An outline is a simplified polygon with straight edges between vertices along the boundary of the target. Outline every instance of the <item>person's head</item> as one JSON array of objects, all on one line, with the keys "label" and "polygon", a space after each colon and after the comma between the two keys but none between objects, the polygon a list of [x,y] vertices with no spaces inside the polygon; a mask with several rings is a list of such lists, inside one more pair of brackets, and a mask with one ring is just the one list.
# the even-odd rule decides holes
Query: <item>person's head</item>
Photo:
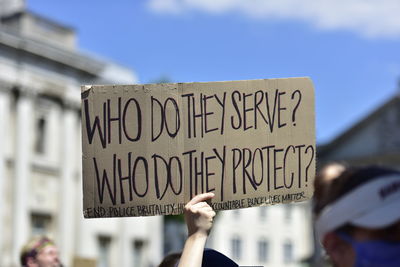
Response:
[{"label": "person's head", "polygon": [[31,267],[57,267],[61,266],[58,253],[58,249],[53,241],[46,237],[33,237],[22,249],[20,258],[22,266]]},{"label": "person's head", "polygon": [[314,195],[314,213],[317,213],[322,207],[326,205],[326,200],[329,193],[330,186],[335,179],[339,177],[346,168],[346,165],[337,162],[333,162],[324,166],[317,174],[314,181],[314,186],[315,190]]},{"label": "person's head", "polygon": [[[379,266],[400,266],[400,259],[398,255],[400,251],[400,172],[395,170],[373,166],[357,168],[353,167],[343,168],[336,166],[337,177],[331,176],[325,186],[317,186],[321,179],[325,179],[328,172],[317,175],[315,183],[316,196],[314,210],[316,217],[316,231],[319,239],[325,248],[333,263],[337,266],[343,267],[350,266]],[[367,263],[373,265],[362,265]]]}]

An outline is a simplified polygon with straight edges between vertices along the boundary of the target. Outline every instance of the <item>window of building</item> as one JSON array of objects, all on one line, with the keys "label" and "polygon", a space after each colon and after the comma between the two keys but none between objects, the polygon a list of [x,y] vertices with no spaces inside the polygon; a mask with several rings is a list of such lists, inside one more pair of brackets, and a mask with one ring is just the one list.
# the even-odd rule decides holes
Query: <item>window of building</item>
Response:
[{"label": "window of building", "polygon": [[58,112],[59,104],[52,99],[48,98],[44,96],[40,96],[35,99],[33,128],[34,132],[33,137],[33,152],[37,155],[42,157],[45,156],[49,156],[52,150],[58,135],[57,128],[59,123],[57,122],[58,116]]},{"label": "window of building", "polygon": [[259,262],[267,262],[269,257],[269,245],[268,241],[262,239],[258,241],[258,258]]},{"label": "window of building", "polygon": [[292,204],[287,204],[285,205],[284,206],[284,217],[285,221],[290,222],[292,220],[293,212],[293,208]]},{"label": "window of building", "polygon": [[289,241],[288,241],[284,243],[283,248],[283,257],[284,263],[289,263],[293,262],[293,244]]},{"label": "window of building", "polygon": [[259,215],[262,220],[266,220],[267,216],[267,207],[263,206],[258,208],[259,212]]},{"label": "window of building", "polygon": [[232,237],[231,244],[232,258],[236,260],[240,260],[241,259],[242,251],[242,242],[240,238],[238,237],[234,237],[233,239]]},{"label": "window of building", "polygon": [[44,235],[48,235],[49,233],[51,221],[51,216],[47,214],[32,214],[31,217],[31,232],[32,236]]},{"label": "window of building", "polygon": [[34,148],[36,153],[39,154],[45,154],[46,136],[46,130],[47,122],[44,116],[40,116],[36,119],[35,132],[35,139]]},{"label": "window of building", "polygon": [[97,267],[110,267],[110,252],[111,242],[111,238],[107,236],[99,236],[98,241],[98,260]]},{"label": "window of building", "polygon": [[144,266],[144,255],[145,245],[145,241],[140,239],[136,239],[133,243],[133,267],[139,267]]}]

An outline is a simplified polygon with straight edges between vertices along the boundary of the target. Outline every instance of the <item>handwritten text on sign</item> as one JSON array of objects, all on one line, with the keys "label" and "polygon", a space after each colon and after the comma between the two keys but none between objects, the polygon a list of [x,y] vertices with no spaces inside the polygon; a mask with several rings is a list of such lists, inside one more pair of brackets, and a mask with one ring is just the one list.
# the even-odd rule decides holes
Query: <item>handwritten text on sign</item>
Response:
[{"label": "handwritten text on sign", "polygon": [[180,214],[186,202],[195,195],[204,192],[214,192],[216,196],[211,204],[215,210],[229,209],[306,200],[311,196],[313,178],[315,171],[315,139],[314,96],[312,82],[307,78],[277,79],[224,82],[138,85],[118,86],[87,86],[82,88],[83,185],[84,195],[84,215],[89,218],[104,217],[143,216],[163,214]]}]

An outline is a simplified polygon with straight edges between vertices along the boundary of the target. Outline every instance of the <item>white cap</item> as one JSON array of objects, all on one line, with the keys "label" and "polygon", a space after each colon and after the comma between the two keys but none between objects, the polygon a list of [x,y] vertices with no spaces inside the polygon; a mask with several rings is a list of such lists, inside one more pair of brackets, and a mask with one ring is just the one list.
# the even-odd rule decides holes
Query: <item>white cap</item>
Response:
[{"label": "white cap", "polygon": [[357,226],[368,228],[383,228],[394,223],[400,219],[400,175],[395,174],[377,177],[353,190],[348,193],[335,202],[325,207],[320,214],[316,221],[316,229],[317,235],[321,243],[326,233],[333,231],[346,224],[351,224]]}]

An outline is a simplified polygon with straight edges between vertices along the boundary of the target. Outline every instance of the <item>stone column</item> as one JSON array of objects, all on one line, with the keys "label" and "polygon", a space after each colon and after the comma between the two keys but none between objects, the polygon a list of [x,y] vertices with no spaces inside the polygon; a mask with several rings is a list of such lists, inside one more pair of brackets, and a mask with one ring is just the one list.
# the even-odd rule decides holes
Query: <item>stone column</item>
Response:
[{"label": "stone column", "polygon": [[21,88],[16,107],[16,137],[15,162],[14,166],[15,174],[13,188],[14,186],[13,197],[13,247],[13,263],[19,265],[19,254],[22,247],[29,237],[29,230],[30,220],[28,206],[28,201],[30,181],[30,160],[32,152],[32,133],[33,129],[32,125],[33,101],[34,92],[29,90],[28,88]]},{"label": "stone column", "polygon": [[[63,111],[62,120],[62,129],[63,135],[61,141],[62,156],[61,161],[61,181],[59,189],[60,191],[60,208],[58,213],[59,215],[59,237],[58,244],[60,249],[61,259],[66,266],[71,266],[74,249],[73,249],[75,234],[75,223],[74,212],[76,197],[78,195],[75,191],[75,178],[74,176],[76,172],[75,159],[79,154],[76,150],[76,143],[78,142],[76,134],[77,116],[77,108],[71,103],[66,103]],[[82,201],[79,198],[78,201]]]},{"label": "stone column", "polygon": [[[7,133],[9,129],[9,119],[10,101],[9,103],[11,87],[7,85],[0,84],[0,146],[0,229],[4,229],[4,213],[6,200],[5,197],[5,179],[7,178],[6,173],[6,151],[7,137]],[[0,238],[0,267],[3,263],[2,259],[4,258],[2,254],[4,249],[3,244],[5,238]]]},{"label": "stone column", "polygon": [[148,217],[144,219],[146,219],[147,233],[147,241],[149,242],[146,247],[146,251],[145,252],[149,260],[150,265],[157,265],[162,260],[163,250],[164,239],[163,238],[163,229],[164,217],[160,216],[156,216],[152,217]]},{"label": "stone column", "polygon": [[131,261],[130,260],[132,253],[130,253],[132,249],[132,241],[128,231],[126,230],[133,225],[135,224],[131,218],[120,218],[118,224],[119,222],[119,230],[117,234],[119,241],[119,253],[118,257],[120,262],[119,261],[120,266],[133,266]]}]

